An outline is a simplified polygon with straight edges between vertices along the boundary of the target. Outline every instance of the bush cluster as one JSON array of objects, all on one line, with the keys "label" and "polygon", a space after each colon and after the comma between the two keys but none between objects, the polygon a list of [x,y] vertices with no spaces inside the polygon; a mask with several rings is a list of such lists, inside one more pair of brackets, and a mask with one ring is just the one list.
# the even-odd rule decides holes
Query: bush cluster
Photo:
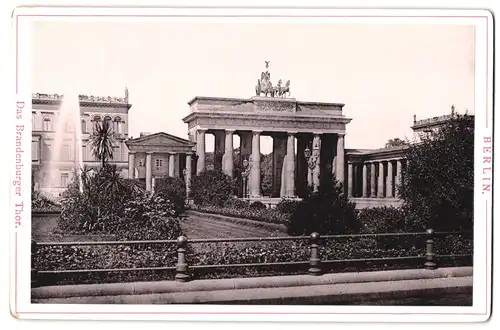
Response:
[{"label": "bush cluster", "polygon": [[179,214],[185,211],[186,192],[186,188],[185,181],[178,177],[167,177],[169,178],[160,179],[155,181],[155,195],[160,196],[171,203],[173,207],[176,214]]},{"label": "bush cluster", "polygon": [[359,211],[358,216],[361,226],[361,233],[385,233],[404,232],[406,231],[405,218],[405,214],[401,208],[383,206],[383,207],[366,208]]},{"label": "bush cluster", "polygon": [[233,194],[234,188],[234,181],[226,174],[220,170],[206,170],[191,178],[191,188],[190,195],[196,205],[201,206],[222,206],[230,199]]},{"label": "bush cluster", "polygon": [[317,232],[322,235],[327,234],[346,234],[359,232],[360,227],[355,204],[347,199],[343,192],[343,185],[328,175],[324,175],[320,184],[318,191],[311,194],[302,200],[297,206],[296,210],[291,216],[289,228],[289,234],[294,235],[308,235],[313,232]]},{"label": "bush cluster", "polygon": [[62,210],[59,222],[59,228],[66,234],[113,234],[120,240],[135,239],[176,239],[181,233],[174,204],[170,201],[165,199],[162,194],[152,196],[147,192],[138,187],[135,182],[121,177],[115,167],[108,166],[99,169],[93,173],[85,170],[82,174],[82,191],[80,191],[79,178],[75,177],[68,189],[63,195]]},{"label": "bush cluster", "polygon": [[41,193],[35,190],[31,190],[31,206],[32,212],[60,212],[61,210],[61,206],[56,202],[45,196]]}]

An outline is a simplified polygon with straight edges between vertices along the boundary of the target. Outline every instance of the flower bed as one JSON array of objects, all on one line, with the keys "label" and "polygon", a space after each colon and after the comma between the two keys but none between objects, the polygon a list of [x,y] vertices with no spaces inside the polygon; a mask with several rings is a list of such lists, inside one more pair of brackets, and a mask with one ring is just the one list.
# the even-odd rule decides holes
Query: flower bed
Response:
[{"label": "flower bed", "polygon": [[243,207],[239,206],[199,206],[193,205],[191,209],[199,211],[213,213],[221,215],[230,216],[247,219],[271,223],[288,225],[290,217],[290,214],[284,214],[275,209],[266,209],[247,206]]}]

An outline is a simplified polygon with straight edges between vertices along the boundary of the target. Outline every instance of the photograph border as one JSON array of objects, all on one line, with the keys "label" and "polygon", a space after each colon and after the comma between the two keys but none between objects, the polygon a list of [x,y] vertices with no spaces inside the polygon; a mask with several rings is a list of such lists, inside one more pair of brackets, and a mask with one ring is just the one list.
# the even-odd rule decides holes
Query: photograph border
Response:
[{"label": "photograph border", "polygon": [[[13,18],[15,33],[15,55],[16,75],[15,79],[16,107],[23,103],[23,111],[28,112],[31,108],[31,93],[29,81],[30,67],[23,58],[30,56],[29,24],[35,20],[53,18],[65,20],[86,17],[96,19],[136,18],[155,19],[181,18],[185,19],[194,18],[256,18],[275,19],[279,18],[338,19],[366,18],[433,19],[456,19],[474,21],[476,26],[475,101],[476,126],[475,131],[475,206],[484,205],[484,209],[475,208],[474,217],[479,213],[485,221],[484,226],[485,233],[477,232],[484,227],[475,220],[474,234],[476,243],[474,247],[474,297],[481,297],[485,300],[480,305],[485,307],[479,312],[468,312],[473,308],[455,307],[416,307],[422,312],[375,312],[386,307],[348,306],[361,311],[350,312],[346,310],[325,312],[314,311],[302,312],[297,308],[305,306],[288,306],[244,307],[256,311],[228,311],[236,306],[224,306],[225,311],[216,311],[222,307],[215,305],[157,305],[154,311],[149,305],[150,311],[131,312],[131,309],[141,309],[147,305],[91,305],[49,305],[41,306],[29,303],[29,277],[18,275],[29,272],[29,244],[30,238],[29,219],[29,204],[24,197],[17,198],[13,188],[11,194],[11,203],[14,222],[11,233],[12,261],[10,284],[11,314],[19,318],[57,318],[80,319],[90,318],[109,319],[143,319],[140,315],[147,315],[157,319],[182,320],[193,320],[193,315],[200,315],[195,319],[209,321],[222,320],[221,316],[248,316],[244,318],[233,318],[232,320],[255,320],[254,315],[260,315],[264,321],[279,319],[289,321],[301,316],[314,316],[318,321],[357,320],[354,315],[367,315],[365,322],[375,321],[379,315],[394,316],[394,320],[403,321],[410,315],[428,315],[430,320],[424,320],[420,317],[413,317],[410,321],[448,321],[447,315],[462,316],[450,321],[462,322],[466,320],[487,320],[490,313],[492,214],[491,170],[486,174],[483,158],[487,156],[483,146],[493,139],[492,79],[493,57],[493,18],[490,12],[483,10],[392,10],[336,9],[332,10],[302,9],[284,9],[186,8],[76,8],[36,8],[18,7]],[[23,175],[22,195],[29,196],[30,178],[25,167]],[[24,202],[22,221],[17,222],[16,204]],[[482,276],[484,267],[484,291],[476,286],[476,279]],[[145,14],[157,10],[175,12],[179,14]],[[24,164],[30,164],[30,152],[25,152],[22,156]],[[30,130],[24,130],[23,145],[28,145],[28,141]],[[485,74],[481,74],[478,70],[479,62],[485,66]],[[187,11],[204,11],[204,14],[181,14]],[[480,60],[477,55],[480,47],[486,58]],[[57,309],[85,309],[87,311],[58,311]],[[478,33],[478,27],[482,28],[486,34],[481,37]],[[258,14],[235,14],[247,11],[255,12]],[[297,12],[309,12],[313,14],[292,15]],[[484,243],[486,248],[477,249],[478,245]],[[490,178],[490,186],[485,183],[485,178]],[[331,309],[339,309],[339,306],[327,306]],[[354,15],[353,11],[367,13]],[[484,82],[478,82],[478,77],[482,77]],[[414,307],[400,308],[405,311]],[[212,12],[227,12],[216,15]],[[304,321],[310,322],[315,320],[310,318]],[[468,15],[458,15],[458,13],[468,13]],[[478,258],[483,251],[485,256]],[[288,309],[286,313],[279,309]],[[182,311],[189,309],[199,311]],[[484,112],[478,111],[484,107]],[[483,266],[481,260],[486,261]],[[102,311],[105,307],[108,311]],[[166,311],[159,309],[171,309]]]}]

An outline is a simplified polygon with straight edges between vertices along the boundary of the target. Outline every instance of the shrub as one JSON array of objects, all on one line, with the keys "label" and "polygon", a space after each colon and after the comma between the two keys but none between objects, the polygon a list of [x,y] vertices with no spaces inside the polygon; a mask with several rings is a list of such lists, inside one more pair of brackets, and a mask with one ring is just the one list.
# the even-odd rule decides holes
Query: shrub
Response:
[{"label": "shrub", "polygon": [[175,177],[169,177],[164,179],[156,180],[155,191],[155,195],[160,196],[166,200],[170,201],[177,215],[181,213],[185,210],[185,205],[186,189],[185,182],[181,178]]},{"label": "shrub", "polygon": [[354,203],[348,200],[343,193],[343,185],[329,176],[325,175],[321,182],[318,193],[312,193],[301,201],[298,205],[295,213],[291,216],[289,228],[289,234],[294,235],[308,235],[315,231],[321,234],[341,234],[358,232],[360,228]]},{"label": "shrub", "polygon": [[298,207],[300,203],[300,201],[288,199],[281,199],[276,206],[276,210],[281,213],[286,214],[294,214],[297,210]]},{"label": "shrub", "polygon": [[358,215],[361,226],[361,231],[364,233],[380,233],[405,232],[405,215],[401,208],[389,207],[384,206],[382,207],[366,208],[359,211]]},{"label": "shrub", "polygon": [[233,182],[229,176],[220,170],[207,170],[202,172],[198,175],[192,178],[191,183],[191,195],[195,204],[202,206],[209,205],[222,206],[229,200],[232,195],[234,188]]},{"label": "shrub", "polygon": [[31,206],[32,212],[60,212],[61,210],[60,205],[54,201],[35,190],[31,190]]},{"label": "shrub", "polygon": [[258,201],[255,201],[251,203],[249,207],[252,209],[266,209],[266,207],[262,202]]}]

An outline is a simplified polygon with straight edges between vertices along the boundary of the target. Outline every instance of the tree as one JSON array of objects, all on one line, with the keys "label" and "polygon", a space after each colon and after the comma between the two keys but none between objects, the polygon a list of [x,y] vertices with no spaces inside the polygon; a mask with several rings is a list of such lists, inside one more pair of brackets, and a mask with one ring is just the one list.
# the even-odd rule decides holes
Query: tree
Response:
[{"label": "tree", "polygon": [[404,202],[403,207],[408,213],[411,223],[408,224],[410,228],[417,230],[432,228],[436,230],[453,230],[472,229],[473,220],[474,156],[474,117],[466,115],[456,115],[439,129],[422,138],[421,143],[411,145],[405,152],[408,165],[406,169],[402,174],[402,184],[399,190],[400,196]]},{"label": "tree", "polygon": [[111,122],[106,120],[103,122],[98,122],[94,128],[93,134],[90,139],[92,148],[92,153],[95,158],[102,162],[102,167],[105,167],[107,161],[113,159],[113,145],[115,144],[115,140],[112,128]]},{"label": "tree", "polygon": [[386,148],[393,147],[409,145],[409,142],[405,140],[403,140],[399,138],[389,139],[388,141],[385,145]]}]

